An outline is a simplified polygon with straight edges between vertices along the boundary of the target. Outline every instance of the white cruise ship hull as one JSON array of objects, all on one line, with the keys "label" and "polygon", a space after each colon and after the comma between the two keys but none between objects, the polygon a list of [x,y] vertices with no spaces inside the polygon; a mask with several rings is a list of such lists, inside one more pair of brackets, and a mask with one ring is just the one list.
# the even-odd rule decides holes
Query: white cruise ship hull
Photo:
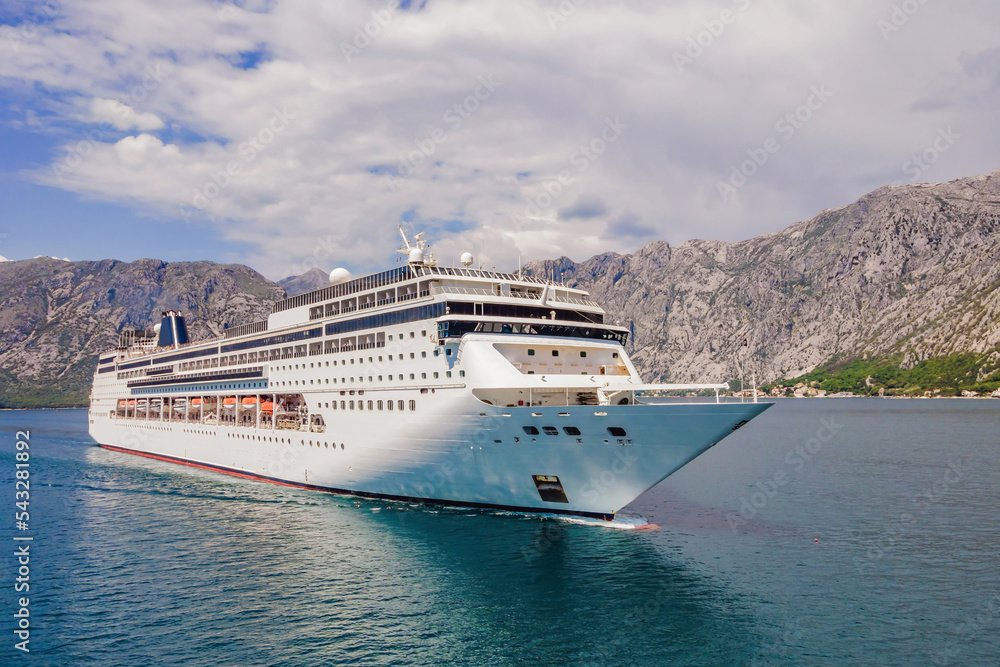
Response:
[{"label": "white cruise ship hull", "polygon": [[[496,408],[482,405],[465,390],[438,390],[432,414],[422,414],[419,421],[407,414],[326,412],[326,423],[336,425],[325,434],[141,419],[119,420],[97,413],[91,420],[91,434],[102,447],[200,467],[239,476],[322,491],[366,497],[607,518],[766,409],[771,404],[671,402],[645,405]],[[535,476],[557,480],[563,494],[544,500]],[[320,405],[340,398],[340,394],[315,394]],[[614,437],[607,429],[612,426],[624,429],[624,437]],[[579,429],[579,436],[566,435],[566,426]],[[538,435],[527,435],[524,426],[537,428]]]}]

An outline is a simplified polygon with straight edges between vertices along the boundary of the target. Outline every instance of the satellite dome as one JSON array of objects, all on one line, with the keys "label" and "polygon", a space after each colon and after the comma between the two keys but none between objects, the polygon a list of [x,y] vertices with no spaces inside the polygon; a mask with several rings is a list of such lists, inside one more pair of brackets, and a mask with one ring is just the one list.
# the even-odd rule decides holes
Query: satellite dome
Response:
[{"label": "satellite dome", "polygon": [[411,263],[423,263],[424,259],[424,252],[419,248],[415,247],[410,249],[408,257],[408,261]]},{"label": "satellite dome", "polygon": [[472,253],[466,252],[461,255],[460,261],[463,266],[468,267],[472,265],[474,260]]},{"label": "satellite dome", "polygon": [[351,279],[351,274],[346,268],[336,268],[329,274],[329,280],[331,284],[339,284],[347,281]]},{"label": "satellite dome", "polygon": [[153,329],[154,333],[158,335],[160,333],[161,327],[161,323],[158,323],[154,325]]}]

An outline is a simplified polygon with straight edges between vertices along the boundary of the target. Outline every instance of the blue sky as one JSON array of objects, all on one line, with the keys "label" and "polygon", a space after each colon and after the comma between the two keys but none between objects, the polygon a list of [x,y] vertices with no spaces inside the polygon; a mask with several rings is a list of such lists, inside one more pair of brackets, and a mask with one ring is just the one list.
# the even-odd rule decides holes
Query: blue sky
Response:
[{"label": "blue sky", "polygon": [[240,2],[92,0],[84,3],[9,2],[0,12],[0,255],[16,260],[41,254],[80,259],[150,257],[247,263],[274,280],[316,266],[376,270],[393,262],[397,224],[425,231],[445,263],[470,249],[489,266],[566,255],[578,261],[604,251],[631,252],[650,240],[739,239],[774,231],[887,184],[946,180],[1000,169],[1000,134],[995,131],[1000,94],[1000,6],[984,0],[950,2],[725,0],[658,3],[645,0],[472,0],[287,2],[270,0]]}]

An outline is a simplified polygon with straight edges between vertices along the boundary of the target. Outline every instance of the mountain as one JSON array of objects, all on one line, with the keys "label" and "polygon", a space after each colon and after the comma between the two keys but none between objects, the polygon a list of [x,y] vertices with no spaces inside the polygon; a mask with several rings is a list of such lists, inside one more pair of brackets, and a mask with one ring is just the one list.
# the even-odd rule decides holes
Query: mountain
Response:
[{"label": "mountain", "polygon": [[275,301],[284,296],[284,290],[246,266],[196,262],[168,263],[150,258],[127,263],[111,260],[72,262],[48,258],[0,262],[0,407],[35,405],[85,405],[98,354],[117,342],[117,333],[127,327],[152,328],[164,310],[179,309],[186,315],[190,336],[195,340],[220,335],[223,327],[264,319]]},{"label": "mountain", "polygon": [[902,368],[911,368],[923,360],[963,353],[977,354],[979,380],[995,372],[1000,362],[1000,171],[990,175],[937,184],[882,187],[847,206],[823,212],[811,220],[794,224],[782,231],[735,243],[693,240],[674,247],[665,242],[651,242],[632,255],[602,254],[580,263],[564,259],[528,263],[525,270],[536,275],[560,275],[567,284],[587,289],[609,312],[608,320],[630,327],[635,360],[648,379],[683,382],[728,380],[738,376],[738,364],[765,380],[796,377],[821,366],[843,366],[854,360],[894,357]]},{"label": "mountain", "polygon": [[285,290],[288,296],[294,296],[330,285],[328,274],[317,268],[313,268],[306,272],[297,276],[291,276],[281,280],[276,283]]}]

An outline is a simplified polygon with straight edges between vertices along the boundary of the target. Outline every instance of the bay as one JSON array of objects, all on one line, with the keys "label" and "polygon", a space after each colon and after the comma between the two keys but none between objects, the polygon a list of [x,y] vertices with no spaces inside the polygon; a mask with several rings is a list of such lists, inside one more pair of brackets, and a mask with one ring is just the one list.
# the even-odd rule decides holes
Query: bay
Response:
[{"label": "bay", "polygon": [[[277,665],[352,664],[364,665],[977,664],[1000,664],[1000,542],[995,515],[1000,503],[1000,402],[980,400],[780,399],[775,407],[625,508],[623,522],[595,522],[359,500],[263,484],[98,449],[86,434],[86,411],[0,411],[0,535],[8,547],[3,561],[3,662],[46,665]],[[14,650],[14,536],[31,535],[30,654]],[[15,430],[31,430],[31,530],[18,532],[14,522]],[[660,530],[627,530],[644,518]]]}]

